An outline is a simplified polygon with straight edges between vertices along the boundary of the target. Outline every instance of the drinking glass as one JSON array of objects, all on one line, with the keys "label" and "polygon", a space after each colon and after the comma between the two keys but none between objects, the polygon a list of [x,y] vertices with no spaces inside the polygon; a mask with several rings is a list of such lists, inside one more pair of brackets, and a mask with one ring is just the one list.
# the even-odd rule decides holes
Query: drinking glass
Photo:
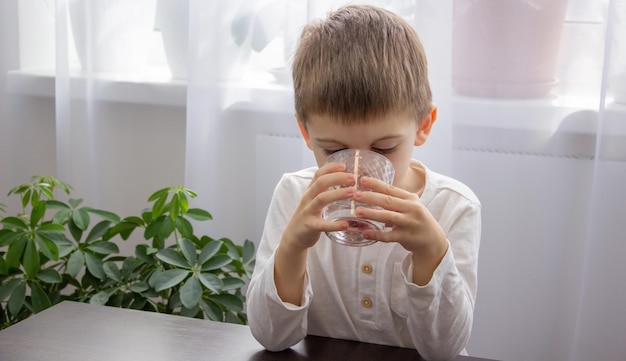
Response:
[{"label": "drinking glass", "polygon": [[[346,220],[350,227],[345,231],[326,232],[327,236],[337,243],[352,246],[364,246],[372,244],[376,241],[374,240],[365,239],[362,235],[363,231],[368,229],[385,230],[385,223],[357,217],[355,214],[356,207],[381,208],[354,201],[353,199],[344,199],[332,203],[325,207],[323,211],[323,218],[330,220]],[[392,163],[384,156],[380,154],[369,150],[349,149],[345,149],[334,153],[326,159],[325,164],[333,162],[342,163],[346,165],[346,172],[354,174],[356,182],[350,187],[354,187],[358,190],[368,190],[360,186],[360,178],[365,176],[379,179],[389,184],[392,184],[395,172]]]}]

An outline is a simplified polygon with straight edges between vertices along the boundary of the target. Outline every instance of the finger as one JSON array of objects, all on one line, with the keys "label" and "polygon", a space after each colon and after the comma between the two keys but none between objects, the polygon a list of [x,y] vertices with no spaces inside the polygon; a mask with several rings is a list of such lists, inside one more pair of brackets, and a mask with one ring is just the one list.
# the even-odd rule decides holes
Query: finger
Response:
[{"label": "finger", "polygon": [[355,209],[355,212],[357,217],[371,220],[383,223],[388,227],[398,226],[402,227],[410,225],[410,220],[402,213],[390,210],[373,208],[364,206],[360,206]]},{"label": "finger", "polygon": [[334,202],[342,200],[349,199],[353,198],[355,191],[354,187],[342,187],[344,188],[331,189],[318,194],[312,201],[315,213],[321,213],[322,209],[328,205]]},{"label": "finger", "polygon": [[326,169],[317,172],[311,183],[303,196],[306,201],[311,201],[324,192],[328,191],[331,188],[351,187],[355,184],[354,175],[349,173],[332,171],[332,167],[330,172]]},{"label": "finger", "polygon": [[377,230],[370,229],[363,231],[362,235],[365,239],[379,241],[377,242],[382,242],[386,243],[395,242],[393,234],[391,231]]},{"label": "finger", "polygon": [[401,188],[394,186],[376,178],[363,176],[359,180],[360,188],[364,190],[368,190],[389,195],[395,197],[405,199],[411,197],[414,193],[409,192]]},{"label": "finger", "polygon": [[325,165],[316,172],[311,184],[316,186],[320,191],[337,186],[342,187],[353,186],[355,183],[355,179],[354,174],[345,172],[345,165],[340,163],[330,163],[332,164]]},{"label": "finger", "polygon": [[345,220],[340,220],[332,221],[323,219],[321,223],[321,227],[322,231],[327,232],[346,231],[349,227],[349,223]]},{"label": "finger", "polygon": [[346,165],[342,163],[334,162],[326,164],[325,164],[318,168],[318,169],[315,174],[314,179],[318,178],[323,175],[326,174],[338,172],[345,172],[346,170]]},{"label": "finger", "polygon": [[416,195],[408,195],[408,199],[405,199],[386,194],[373,191],[356,191],[353,197],[355,201],[371,206],[378,207],[391,211],[401,213],[414,213],[416,205],[419,203],[419,197]]}]

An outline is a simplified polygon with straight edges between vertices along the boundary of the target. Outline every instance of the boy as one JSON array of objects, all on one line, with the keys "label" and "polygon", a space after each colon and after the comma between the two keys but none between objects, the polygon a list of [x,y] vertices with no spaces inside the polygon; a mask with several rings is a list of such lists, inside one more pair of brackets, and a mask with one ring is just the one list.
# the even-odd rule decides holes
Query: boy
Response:
[{"label": "boy", "polygon": [[[389,11],[369,6],[346,6],[332,13],[326,20],[312,23],[304,28],[294,57],[293,72],[297,121],[306,144],[313,152],[319,167],[284,175],[276,187],[257,254],[256,265],[247,294],[249,324],[254,337],[269,350],[283,350],[295,344],[308,334],[414,348],[426,359],[450,359],[463,352],[470,335],[477,282],[477,259],[480,235],[480,204],[472,191],[457,181],[431,171],[418,161],[411,159],[412,149],[425,143],[436,119],[436,108],[432,103],[424,51],[416,33],[404,20]],[[325,221],[321,215],[324,207],[333,201],[350,198],[363,203],[380,206],[383,211],[356,207],[357,216],[386,223],[388,231],[364,231],[364,237],[378,241],[367,247],[351,247],[332,242],[324,233],[348,228],[347,221]],[[390,159],[396,171],[393,186],[365,176],[360,181],[369,191],[355,191],[352,186],[329,190],[333,185],[354,185],[354,175],[344,172],[346,166],[336,163],[323,165],[327,155],[346,148],[375,150]]]}]

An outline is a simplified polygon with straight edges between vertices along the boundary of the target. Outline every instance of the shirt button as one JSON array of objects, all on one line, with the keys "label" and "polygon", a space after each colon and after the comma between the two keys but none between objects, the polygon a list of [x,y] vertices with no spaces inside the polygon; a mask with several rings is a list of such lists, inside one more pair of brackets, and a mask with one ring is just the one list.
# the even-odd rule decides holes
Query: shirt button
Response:
[{"label": "shirt button", "polygon": [[371,308],[373,304],[371,298],[367,297],[363,297],[361,301],[361,305],[366,308]]},{"label": "shirt button", "polygon": [[372,266],[370,264],[366,263],[362,265],[361,269],[363,273],[367,274],[371,274],[373,270]]}]

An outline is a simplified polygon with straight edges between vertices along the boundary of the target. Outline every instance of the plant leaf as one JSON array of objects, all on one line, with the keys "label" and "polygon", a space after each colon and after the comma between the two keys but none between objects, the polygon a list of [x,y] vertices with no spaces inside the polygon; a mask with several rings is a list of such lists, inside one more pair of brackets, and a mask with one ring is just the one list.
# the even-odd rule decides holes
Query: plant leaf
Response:
[{"label": "plant leaf", "polygon": [[224,285],[223,286],[221,290],[224,291],[229,291],[238,289],[242,287],[245,283],[242,279],[234,277],[224,277],[222,280]]},{"label": "plant leaf", "polygon": [[227,239],[223,238],[222,240],[223,240],[225,245],[228,250],[228,255],[233,259],[238,259],[242,256],[236,245],[229,239]]},{"label": "plant leaf", "polygon": [[166,187],[156,191],[149,197],[148,202],[151,202],[155,200],[160,197],[164,196],[166,197],[169,192],[171,188],[170,187]]},{"label": "plant leaf", "polygon": [[40,258],[39,253],[36,248],[34,241],[28,239],[24,252],[23,264],[26,274],[30,277],[35,277],[40,269]]},{"label": "plant leaf", "polygon": [[41,193],[42,194],[49,199],[54,199],[54,195],[52,190],[52,186],[49,185],[51,184],[44,184],[42,183],[38,185],[42,187],[40,188],[39,189],[40,193],[37,192],[33,191],[31,198],[31,205],[35,206],[37,204],[40,202],[40,194]]},{"label": "plant leaf", "polygon": [[21,219],[17,217],[7,217],[0,220],[0,223],[9,229],[13,229],[26,231],[28,229],[28,225]]},{"label": "plant leaf", "polygon": [[96,294],[89,299],[89,303],[92,304],[102,305],[106,305],[110,298],[114,293],[118,291],[119,288],[116,287],[101,291]]},{"label": "plant leaf", "polygon": [[144,239],[151,239],[157,236],[162,240],[166,239],[174,230],[174,224],[171,218],[164,216],[160,216],[148,225],[144,233]]},{"label": "plant leaf", "polygon": [[186,215],[191,218],[199,221],[212,220],[212,215],[207,211],[202,209],[196,208],[192,208],[187,211]]},{"label": "plant leaf", "polygon": [[157,251],[156,249],[152,248],[147,245],[143,244],[140,244],[136,246],[135,251],[135,256],[142,261],[147,264],[151,265],[155,265],[156,263],[152,256],[150,254],[155,253],[152,251]]},{"label": "plant leaf", "polygon": [[155,281],[162,272],[163,274],[163,271],[159,269],[155,269],[150,275],[148,278],[148,285],[149,283],[150,287],[155,288]]},{"label": "plant leaf", "polygon": [[175,250],[171,248],[166,248],[161,250],[157,253],[156,257],[162,261],[168,264],[186,269],[189,269],[193,264],[188,263],[186,259],[182,256]]},{"label": "plant leaf", "polygon": [[35,239],[40,251],[50,260],[58,260],[59,256],[59,251],[57,245],[43,233],[35,233]]},{"label": "plant leaf", "polygon": [[180,311],[180,315],[183,316],[192,318],[199,314],[200,310],[197,304],[194,308],[190,309],[187,308],[183,306]]},{"label": "plant leaf", "polygon": [[245,240],[244,242],[242,254],[242,262],[247,263],[253,259],[255,254],[255,244],[249,240]]},{"label": "plant leaf", "polygon": [[36,277],[40,280],[47,283],[61,283],[62,281],[62,277],[60,273],[56,270],[54,269],[43,269],[38,273]]},{"label": "plant leaf", "polygon": [[193,233],[193,227],[191,223],[186,219],[183,217],[177,217],[175,223],[177,228],[182,236],[186,238],[191,238],[194,236]]},{"label": "plant leaf", "polygon": [[41,225],[38,229],[39,232],[44,233],[61,233],[65,232],[65,230],[64,226],[60,224],[51,223],[48,223]]},{"label": "plant leaf", "polygon": [[187,196],[184,194],[186,193],[178,193],[179,201],[180,199],[179,206],[180,212],[181,214],[185,214],[188,212],[189,208],[189,202]]},{"label": "plant leaf", "polygon": [[68,202],[72,208],[76,208],[81,204],[83,200],[81,199],[69,199]]},{"label": "plant leaf", "polygon": [[221,254],[219,254],[214,257],[210,259],[202,265],[202,271],[209,271],[219,269],[231,263],[232,259],[230,256]]},{"label": "plant leaf", "polygon": [[82,209],[75,209],[72,214],[72,220],[74,223],[80,230],[85,231],[88,227],[90,220],[89,214],[84,210]]},{"label": "plant leaf", "polygon": [[242,317],[241,314],[234,312],[227,312],[225,315],[225,322],[229,323],[240,324],[245,325],[246,323],[245,319],[243,320],[240,318]]},{"label": "plant leaf", "polygon": [[130,216],[125,218],[120,222],[123,222],[133,224],[136,226],[143,226],[145,225],[145,221],[140,217],[134,216]]},{"label": "plant leaf", "polygon": [[32,190],[30,189],[23,194],[22,199],[22,207],[25,208],[26,208],[29,203],[31,196]]},{"label": "plant leaf", "polygon": [[123,240],[127,240],[135,229],[139,226],[133,222],[122,221],[109,229],[106,238],[109,239],[113,237],[118,234]]},{"label": "plant leaf", "polygon": [[[8,268],[9,268],[5,260],[1,257],[0,258],[0,276],[4,275],[8,275]],[[0,278],[0,285],[3,280],[3,278]]]},{"label": "plant leaf", "polygon": [[198,276],[200,281],[205,287],[211,291],[216,294],[220,292],[223,286],[223,281],[214,274],[212,273],[207,272],[205,273],[200,273]]},{"label": "plant leaf", "polygon": [[82,269],[85,263],[85,258],[81,250],[77,250],[72,253],[68,260],[67,265],[67,270],[70,275],[74,278],[76,278]]},{"label": "plant leaf", "polygon": [[62,259],[74,251],[74,245],[71,241],[66,238],[64,234],[50,234],[49,237],[56,245],[58,250],[58,257]]},{"label": "plant leaf", "polygon": [[8,309],[10,313],[14,316],[18,314],[22,307],[24,303],[26,294],[26,285],[24,281],[20,281],[15,287],[12,292],[8,302]]},{"label": "plant leaf", "polygon": [[77,227],[73,221],[69,222],[68,222],[67,226],[73,238],[77,243],[81,241],[82,236],[83,232],[80,228]]},{"label": "plant leaf", "polygon": [[211,295],[207,296],[207,298],[226,308],[234,311],[239,312],[243,311],[243,301],[239,297],[229,294],[225,293],[223,294]]},{"label": "plant leaf", "polygon": [[210,320],[217,321],[223,321],[223,313],[221,309],[217,304],[210,300],[208,300],[202,299],[199,303],[202,310],[203,310]]},{"label": "plant leaf", "polygon": [[102,218],[102,219],[111,223],[116,224],[120,222],[120,217],[116,214],[112,212],[96,209],[89,207],[84,207],[83,210],[89,213],[97,215]]},{"label": "plant leaf", "polygon": [[21,231],[13,231],[8,229],[4,229],[0,231],[0,247],[4,247],[9,246],[21,238],[25,236],[25,232]]},{"label": "plant leaf", "polygon": [[122,277],[125,279],[130,279],[133,272],[141,263],[141,261],[134,257],[130,256],[123,259],[121,273],[122,271]]},{"label": "plant leaf", "polygon": [[100,238],[109,230],[111,225],[110,221],[106,220],[98,223],[94,226],[88,234],[85,241],[86,243],[90,243],[95,240]]},{"label": "plant leaf", "polygon": [[31,227],[35,227],[44,216],[46,211],[46,202],[39,202],[32,208],[30,218]]},{"label": "plant leaf", "polygon": [[180,298],[182,303],[186,308],[191,309],[195,308],[197,306],[199,301],[202,294],[202,289],[198,280],[194,277],[189,277],[181,288],[180,293]]},{"label": "plant leaf", "polygon": [[192,198],[198,197],[196,192],[192,190],[187,188],[181,187],[182,193],[183,193]]},{"label": "plant leaf", "polygon": [[0,302],[3,302],[9,298],[16,287],[21,281],[22,280],[16,279],[11,279],[11,280],[6,283],[7,284],[0,285]]},{"label": "plant leaf", "polygon": [[69,209],[70,207],[66,204],[62,202],[55,200],[47,200],[46,203],[49,208],[65,209]]},{"label": "plant leaf", "polygon": [[84,253],[86,263],[88,271],[94,276],[102,281],[105,277],[105,274],[103,268],[103,263],[101,259],[89,253]]},{"label": "plant leaf", "polygon": [[38,313],[50,307],[51,307],[51,302],[48,296],[38,283],[32,282],[29,284],[31,292],[31,304],[33,308],[33,313]]},{"label": "plant leaf", "polygon": [[112,242],[100,241],[101,242],[96,242],[88,246],[87,249],[99,254],[107,255],[119,253],[119,249],[117,245],[116,244]]},{"label": "plant leaf", "polygon": [[212,240],[204,246],[200,254],[198,261],[199,264],[203,264],[217,253],[220,249],[223,243],[222,241],[216,240]]},{"label": "plant leaf", "polygon": [[184,238],[179,241],[179,245],[183,254],[189,265],[193,265],[196,263],[197,255],[195,244],[189,240],[185,238]]},{"label": "plant leaf", "polygon": [[146,291],[150,288],[148,284],[149,283],[147,283],[143,281],[139,281],[141,282],[137,282],[130,285],[130,289],[134,292],[137,293],[141,293]]},{"label": "plant leaf", "polygon": [[[53,217],[53,223],[60,224],[65,224],[69,220],[72,213],[71,209],[67,208],[63,208],[58,211]],[[52,201],[47,201],[50,202]]]},{"label": "plant leaf", "polygon": [[169,205],[169,212],[170,218],[175,221],[180,214],[181,205],[180,204],[180,195],[176,192],[173,196],[171,201]]},{"label": "plant leaf", "polygon": [[5,257],[6,262],[8,267],[18,267],[22,258],[26,244],[29,241],[25,238],[20,238],[10,245]]},{"label": "plant leaf", "polygon": [[172,269],[161,272],[155,279],[154,282],[154,287],[157,292],[173,287],[177,285],[183,281],[191,272],[187,270],[177,269]]},{"label": "plant leaf", "polygon": [[164,193],[158,197],[154,203],[152,210],[152,215],[155,219],[156,218],[162,215],[164,211],[165,207],[165,204],[167,200],[167,193]]},{"label": "plant leaf", "polygon": [[122,282],[122,278],[121,273],[117,266],[114,262],[110,261],[108,262],[104,262],[103,266],[103,270],[106,275],[110,278],[118,282]]}]

